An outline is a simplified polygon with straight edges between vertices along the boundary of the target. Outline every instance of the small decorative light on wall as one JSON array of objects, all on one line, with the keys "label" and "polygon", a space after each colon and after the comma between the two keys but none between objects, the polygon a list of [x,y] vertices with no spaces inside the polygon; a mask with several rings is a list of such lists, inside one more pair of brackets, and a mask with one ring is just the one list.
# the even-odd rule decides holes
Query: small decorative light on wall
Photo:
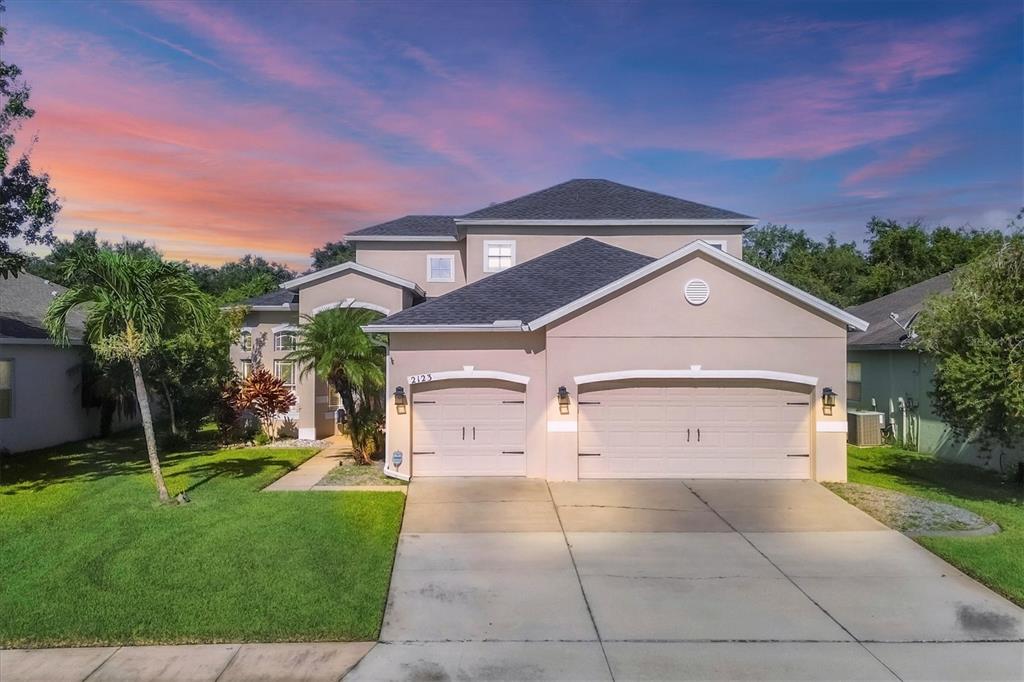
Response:
[{"label": "small decorative light on wall", "polygon": [[569,414],[569,409],[570,399],[568,391],[565,386],[560,386],[557,392],[557,398],[560,414]]},{"label": "small decorative light on wall", "polygon": [[831,416],[835,405],[836,405],[836,399],[837,395],[830,386],[822,389],[822,404],[823,414],[827,416]]},{"label": "small decorative light on wall", "polygon": [[396,386],[394,394],[394,399],[397,413],[401,415],[406,414],[408,401],[404,389],[402,386]]}]

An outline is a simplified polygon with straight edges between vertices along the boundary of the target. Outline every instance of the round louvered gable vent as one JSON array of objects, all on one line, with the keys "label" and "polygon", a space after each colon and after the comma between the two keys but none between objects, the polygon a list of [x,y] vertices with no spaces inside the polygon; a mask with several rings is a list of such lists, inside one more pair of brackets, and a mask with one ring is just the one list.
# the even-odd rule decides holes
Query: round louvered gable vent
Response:
[{"label": "round louvered gable vent", "polygon": [[696,305],[700,305],[704,303],[708,300],[710,293],[709,285],[703,280],[699,279],[691,279],[685,284],[684,293],[686,300],[691,304]]}]

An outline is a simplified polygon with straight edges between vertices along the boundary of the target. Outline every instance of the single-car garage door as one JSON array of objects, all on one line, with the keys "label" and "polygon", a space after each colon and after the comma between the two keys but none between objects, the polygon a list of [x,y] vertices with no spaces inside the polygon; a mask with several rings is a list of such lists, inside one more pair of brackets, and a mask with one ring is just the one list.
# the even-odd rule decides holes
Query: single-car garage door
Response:
[{"label": "single-car garage door", "polygon": [[525,476],[525,392],[521,388],[490,385],[456,385],[415,389],[412,401],[413,443],[412,475],[417,476]]},{"label": "single-car garage door", "polygon": [[809,395],[763,387],[730,387],[632,386],[582,392],[579,397],[579,478],[810,478]]}]

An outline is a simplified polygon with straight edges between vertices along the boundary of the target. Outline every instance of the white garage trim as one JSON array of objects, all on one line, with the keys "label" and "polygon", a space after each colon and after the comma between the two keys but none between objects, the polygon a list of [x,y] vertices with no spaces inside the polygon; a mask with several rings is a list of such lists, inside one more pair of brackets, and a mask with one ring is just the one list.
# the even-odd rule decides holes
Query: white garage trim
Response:
[{"label": "white garage trim", "polygon": [[574,376],[574,381],[579,386],[593,383],[626,380],[645,379],[705,379],[709,380],[726,379],[765,380],[802,384],[814,387],[818,382],[817,377],[792,373],[766,370],[706,370],[696,366],[686,370],[626,370]]},{"label": "white garage trim", "polygon": [[333,302],[321,305],[313,308],[310,314],[315,316],[317,314],[324,311],[337,308],[360,308],[372,310],[381,313],[386,316],[390,314],[390,310],[385,307],[371,303],[357,300],[353,298],[348,298],[341,301]]},{"label": "white garage trim", "polygon": [[461,370],[433,372],[407,376],[407,380],[410,385],[449,380],[498,380],[525,385],[529,383],[531,377],[501,371],[489,370],[478,370],[468,365]]}]

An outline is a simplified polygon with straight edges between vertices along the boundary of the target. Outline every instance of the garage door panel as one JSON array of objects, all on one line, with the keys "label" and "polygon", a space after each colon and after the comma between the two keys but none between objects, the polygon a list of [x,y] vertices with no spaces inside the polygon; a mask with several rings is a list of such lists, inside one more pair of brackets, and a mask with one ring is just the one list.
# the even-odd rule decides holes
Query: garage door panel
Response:
[{"label": "garage door panel", "polygon": [[489,387],[467,386],[424,391],[412,399],[413,445],[412,473],[417,476],[525,476],[525,403],[523,390]]},{"label": "garage door panel", "polygon": [[754,387],[638,387],[634,386],[583,393],[580,398],[578,432],[580,452],[601,455],[579,458],[580,478],[652,478],[675,477],[773,478],[809,478],[809,458],[789,455],[807,455],[810,447],[808,397],[792,392]]}]

